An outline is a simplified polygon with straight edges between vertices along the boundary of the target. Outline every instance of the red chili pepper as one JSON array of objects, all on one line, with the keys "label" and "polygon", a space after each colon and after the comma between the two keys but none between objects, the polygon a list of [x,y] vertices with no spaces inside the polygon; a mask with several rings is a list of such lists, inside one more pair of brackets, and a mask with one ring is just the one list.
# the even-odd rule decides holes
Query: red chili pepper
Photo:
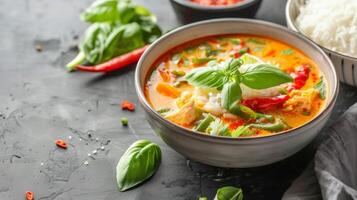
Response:
[{"label": "red chili pepper", "polygon": [[290,98],[288,95],[278,95],[280,96],[265,98],[255,98],[242,100],[242,104],[249,107],[254,110],[269,110],[276,107],[281,105],[285,102]]},{"label": "red chili pepper", "polygon": [[25,194],[26,200],[34,200],[34,193],[30,191],[27,191]]},{"label": "red chili pepper", "polygon": [[148,47],[148,45],[141,48],[137,49],[133,51],[119,56],[101,64],[94,66],[86,66],[78,65],[77,64],[76,69],[80,71],[93,72],[109,72],[118,70],[123,68],[128,65],[138,61],[139,60],[141,56]]},{"label": "red chili pepper", "polygon": [[67,143],[63,140],[56,140],[55,143],[58,147],[65,149],[67,149]]},{"label": "red chili pepper", "polygon": [[309,77],[309,75],[310,69],[308,65],[304,64],[305,65],[300,66],[296,69],[294,73],[293,73],[290,75],[294,78],[294,82],[289,89],[290,90],[295,89],[299,89],[303,87],[306,83],[306,82]]},{"label": "red chili pepper", "polygon": [[229,129],[234,130],[238,128],[240,126],[244,124],[244,120],[243,120],[239,119],[241,120],[236,120],[229,124]]},{"label": "red chili pepper", "polygon": [[123,102],[122,100],[121,106],[123,110],[125,110],[134,111],[135,109],[135,104],[132,103],[126,100],[124,100]]}]

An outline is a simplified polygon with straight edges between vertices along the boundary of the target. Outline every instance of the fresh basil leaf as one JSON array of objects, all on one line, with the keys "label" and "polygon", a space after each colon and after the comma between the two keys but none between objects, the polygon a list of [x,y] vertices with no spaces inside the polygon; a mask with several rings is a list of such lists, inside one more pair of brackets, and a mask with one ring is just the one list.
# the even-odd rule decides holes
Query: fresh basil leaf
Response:
[{"label": "fresh basil leaf", "polygon": [[288,49],[286,49],[282,51],[281,52],[282,55],[290,55],[294,53],[294,51],[290,48]]},{"label": "fresh basil leaf", "polygon": [[104,60],[104,52],[106,48],[106,42],[113,29],[111,25],[107,23],[95,23],[88,28],[85,33],[84,38],[80,45],[80,47],[81,51],[85,54],[86,60],[93,64],[99,63],[100,62]]},{"label": "fresh basil leaf", "polygon": [[119,15],[118,17],[117,6],[118,0],[97,0],[88,8],[80,15],[81,19],[87,22],[93,23],[96,22],[105,22],[112,21],[118,19]]},{"label": "fresh basil leaf", "polygon": [[116,41],[116,47],[115,45],[116,51],[116,55],[115,56],[123,54],[132,51],[145,45],[145,41],[143,39],[143,33],[140,27],[140,25],[134,22],[134,23],[127,24],[120,27],[120,28],[124,29],[122,36],[122,38],[118,38],[118,41]]},{"label": "fresh basil leaf", "polygon": [[158,145],[147,140],[138,140],[131,145],[122,156],[119,161],[116,168],[117,182],[118,187],[120,191],[124,191],[129,189],[139,184],[144,181],[150,177],[155,173],[159,166],[161,161],[161,151]]},{"label": "fresh basil leaf", "polygon": [[264,89],[276,86],[285,83],[294,81],[293,80],[293,78],[278,68],[272,66],[268,64],[258,64],[260,65],[250,67],[246,72],[242,74],[241,78],[241,82],[247,86],[253,89]]},{"label": "fresh basil leaf", "polygon": [[118,1],[117,7],[117,11],[119,18],[119,22],[122,24],[127,24],[135,20],[133,20],[136,16],[135,6],[130,2],[124,1]]},{"label": "fresh basil leaf", "polygon": [[233,81],[234,82],[229,82],[224,85],[221,94],[221,103],[222,107],[228,110],[230,110],[231,107],[236,104],[240,102],[242,92],[240,86],[239,82]]},{"label": "fresh basil leaf", "polygon": [[190,84],[197,87],[203,87],[218,88],[222,87],[227,80],[225,78],[224,70],[220,68],[216,67],[201,67],[192,70],[185,76],[185,80]]},{"label": "fresh basil leaf", "polygon": [[226,186],[218,189],[215,198],[215,200],[243,200],[243,193],[242,189],[230,186]]},{"label": "fresh basil leaf", "polygon": [[223,122],[223,121],[218,118],[216,118],[213,122],[212,121],[208,127],[207,126],[206,132],[211,135],[218,136],[229,136],[230,134],[228,127],[228,125]]},{"label": "fresh basil leaf", "polygon": [[239,69],[242,64],[242,60],[240,59],[231,59],[227,61],[226,61],[223,65],[228,74],[229,75],[233,76],[235,75],[239,75],[240,73],[239,74]]},{"label": "fresh basil leaf", "polygon": [[314,87],[314,88],[318,90],[320,94],[320,98],[323,99],[327,98],[326,97],[326,85],[324,81],[323,82],[323,78],[321,75],[320,80]]}]

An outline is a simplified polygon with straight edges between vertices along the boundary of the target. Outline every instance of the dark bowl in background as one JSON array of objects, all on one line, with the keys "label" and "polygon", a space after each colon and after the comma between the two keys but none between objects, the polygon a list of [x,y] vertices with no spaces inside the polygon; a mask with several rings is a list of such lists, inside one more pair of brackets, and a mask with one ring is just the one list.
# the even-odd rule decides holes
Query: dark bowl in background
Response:
[{"label": "dark bowl in background", "polygon": [[206,6],[195,3],[188,0],[170,0],[172,6],[179,20],[183,23],[189,23],[208,19],[217,18],[253,18],[258,10],[262,0],[246,0],[233,5],[227,6]]}]

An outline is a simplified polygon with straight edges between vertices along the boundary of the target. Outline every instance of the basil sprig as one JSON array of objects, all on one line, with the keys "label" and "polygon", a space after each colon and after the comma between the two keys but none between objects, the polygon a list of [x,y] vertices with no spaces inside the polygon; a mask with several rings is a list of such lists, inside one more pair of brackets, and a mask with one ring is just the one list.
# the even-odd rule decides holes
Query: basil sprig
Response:
[{"label": "basil sprig", "polygon": [[155,173],[159,166],[161,161],[161,151],[158,145],[147,140],[138,140],[131,145],[122,156],[119,161],[116,168],[117,182],[118,187],[120,191],[124,191],[129,189],[139,184],[144,181],[150,177]]},{"label": "basil sprig", "polygon": [[243,200],[243,193],[242,189],[230,186],[226,186],[218,189],[214,200]]},{"label": "basil sprig", "polygon": [[[284,72],[280,69],[271,65],[263,63],[258,60],[253,56],[245,54],[243,58],[235,59],[231,59],[221,64],[214,64],[207,67],[196,68],[186,75],[185,78],[188,82],[188,83],[197,87],[202,87],[215,88],[221,91],[221,97],[222,99],[221,106],[229,111],[233,110],[240,101],[242,91],[240,85],[241,83],[252,89],[264,89],[276,86],[285,83],[294,81],[292,77]],[[239,68],[246,63],[248,67],[242,72],[240,72]]]},{"label": "basil sprig", "polygon": [[161,31],[156,22],[156,18],[149,10],[142,6],[136,5],[129,0],[96,0],[91,6],[81,13],[81,18],[82,20],[91,24],[86,31],[84,37],[79,46],[80,52],[74,60],[67,64],[68,71],[74,70],[75,66],[86,61],[92,64],[99,64],[109,60],[117,56],[127,53],[151,43],[161,36]]}]

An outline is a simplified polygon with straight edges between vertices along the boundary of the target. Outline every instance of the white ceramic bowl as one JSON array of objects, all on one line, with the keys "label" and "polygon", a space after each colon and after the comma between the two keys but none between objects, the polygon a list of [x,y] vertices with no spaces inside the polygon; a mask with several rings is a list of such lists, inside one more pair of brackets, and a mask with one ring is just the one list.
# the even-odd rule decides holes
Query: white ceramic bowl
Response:
[{"label": "white ceramic bowl", "polygon": [[[321,46],[321,47],[327,54],[331,59],[334,65],[338,75],[341,82],[357,87],[357,58],[342,54],[328,49]],[[288,0],[286,7],[286,18],[288,27],[295,31],[300,32],[295,22],[297,17],[299,14],[299,8],[303,5],[305,4],[305,0]]]},{"label": "white ceramic bowl", "polygon": [[[339,84],[334,67],[327,55],[315,44],[301,35],[282,26],[263,21],[243,19],[221,19],[204,21],[181,27],[165,35],[151,45],[141,58],[136,68],[135,81],[136,90],[140,101],[145,111],[148,120],[154,130],[163,140],[166,143],[175,150],[188,158],[210,165],[224,167],[252,167],[266,165],[283,159],[295,153],[307,145],[318,133],[329,118],[337,97]],[[204,134],[176,125],[165,119],[151,107],[144,94],[145,81],[152,68],[155,61],[162,55],[174,47],[201,37],[224,34],[237,34],[235,33],[252,34],[269,37],[283,42],[293,46],[299,49],[316,62],[325,76],[328,85],[326,103],[325,107],[322,110],[313,120],[299,127],[283,132],[263,137],[240,138],[236,138],[212,136]]]}]

